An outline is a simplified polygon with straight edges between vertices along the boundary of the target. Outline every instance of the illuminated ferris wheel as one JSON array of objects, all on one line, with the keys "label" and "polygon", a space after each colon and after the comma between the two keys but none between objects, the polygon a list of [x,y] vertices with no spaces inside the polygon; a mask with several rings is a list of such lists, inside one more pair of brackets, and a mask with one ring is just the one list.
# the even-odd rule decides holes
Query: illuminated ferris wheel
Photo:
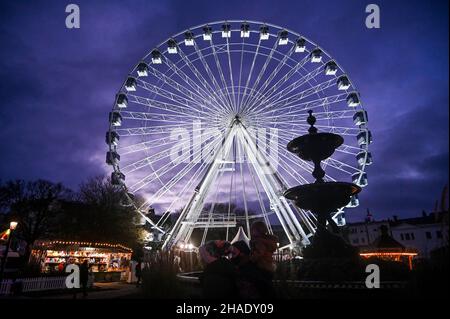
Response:
[{"label": "illuminated ferris wheel", "polygon": [[[362,187],[368,184],[366,167],[373,162],[369,148],[372,138],[367,126],[368,116],[362,105],[359,94],[349,77],[335,60],[322,48],[302,35],[275,25],[251,21],[222,21],[194,27],[179,33],[162,42],[147,54],[131,71],[117,94],[109,119],[107,163],[113,167],[112,182],[124,189],[136,209],[151,225],[154,231],[161,234],[164,247],[190,243],[192,234],[197,229],[202,232],[201,242],[206,241],[210,228],[224,228],[227,240],[240,224],[248,235],[251,222],[257,219],[264,220],[271,232],[274,225],[280,225],[284,234],[283,247],[300,247],[308,244],[316,229],[316,219],[310,212],[298,209],[281,195],[287,188],[314,181],[311,175],[313,165],[298,158],[286,149],[287,143],[294,138],[308,132],[307,111],[313,109],[319,131],[336,133],[344,136],[344,142],[329,159],[324,161],[327,181],[351,181]],[[348,205],[335,213],[334,219],[339,226],[345,223],[344,210],[358,205],[358,199],[355,195]],[[175,211],[177,220],[169,228],[163,226]],[[150,208],[159,212],[159,220],[149,218],[147,213]],[[138,203],[132,200],[137,196],[144,199]]]}]

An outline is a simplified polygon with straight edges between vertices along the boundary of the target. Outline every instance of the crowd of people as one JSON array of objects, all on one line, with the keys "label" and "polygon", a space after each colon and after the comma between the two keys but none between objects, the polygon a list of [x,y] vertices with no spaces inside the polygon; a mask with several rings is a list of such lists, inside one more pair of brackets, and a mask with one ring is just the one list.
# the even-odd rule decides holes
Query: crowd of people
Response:
[{"label": "crowd of people", "polygon": [[217,299],[269,299],[275,297],[275,290],[272,282],[276,266],[273,259],[273,255],[277,248],[278,242],[278,238],[274,235],[270,234],[264,222],[256,222],[251,225],[249,242],[242,240],[236,241],[232,243],[226,241],[220,240],[211,241],[200,247],[199,251],[201,260],[204,265],[204,270],[200,279],[203,291],[204,298]]}]

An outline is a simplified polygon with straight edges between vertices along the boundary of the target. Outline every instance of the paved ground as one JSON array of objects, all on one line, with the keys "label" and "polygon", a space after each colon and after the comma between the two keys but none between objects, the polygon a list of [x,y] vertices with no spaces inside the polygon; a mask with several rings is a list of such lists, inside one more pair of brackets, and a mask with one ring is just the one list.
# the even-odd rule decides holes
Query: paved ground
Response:
[{"label": "paved ground", "polygon": [[123,282],[108,282],[104,283],[95,283],[93,288],[88,291],[87,297],[83,297],[82,291],[77,291],[75,298],[75,291],[67,289],[58,291],[46,291],[29,293],[19,296],[2,296],[2,299],[75,299],[117,299],[142,298],[142,294],[141,289],[134,284],[130,284]]},{"label": "paved ground", "polygon": [[[104,299],[127,298],[131,298],[140,296],[141,289],[134,284],[130,284],[121,282],[113,282],[109,283],[95,283],[93,290],[88,292],[88,296],[84,298],[81,292],[77,292],[77,299]],[[48,296],[45,298],[56,299],[73,299],[75,295],[71,294],[62,294],[58,295],[54,295]]]}]

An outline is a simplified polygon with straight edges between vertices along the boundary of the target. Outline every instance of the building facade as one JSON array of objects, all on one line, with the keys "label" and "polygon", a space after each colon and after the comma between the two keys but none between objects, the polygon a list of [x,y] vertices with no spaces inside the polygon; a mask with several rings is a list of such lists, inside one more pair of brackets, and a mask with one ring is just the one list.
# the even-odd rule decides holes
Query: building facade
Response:
[{"label": "building facade", "polygon": [[436,249],[448,246],[449,242],[449,234],[448,211],[446,212],[435,212],[428,214],[424,213],[419,217],[400,219],[395,216],[391,219],[379,221],[376,221],[371,218],[366,218],[365,222],[349,223],[345,226],[344,231],[350,244],[361,249],[364,249],[371,245],[381,234],[380,226],[387,226],[389,235],[405,247],[417,250],[418,254],[417,258],[430,258],[430,252]]}]

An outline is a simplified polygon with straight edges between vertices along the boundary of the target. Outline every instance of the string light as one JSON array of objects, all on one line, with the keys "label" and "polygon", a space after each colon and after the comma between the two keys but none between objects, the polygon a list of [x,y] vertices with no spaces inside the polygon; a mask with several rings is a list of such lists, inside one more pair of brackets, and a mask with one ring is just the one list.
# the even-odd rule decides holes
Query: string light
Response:
[{"label": "string light", "polygon": [[43,242],[37,245],[43,246],[60,245],[71,245],[92,246],[96,246],[114,248],[119,248],[132,252],[132,249],[125,246],[121,244],[99,243],[101,242],[89,242],[69,241],[65,241],[56,240],[48,242]]},{"label": "string light", "polygon": [[360,256],[364,257],[379,256],[393,256],[391,257],[400,256],[417,256],[417,253],[409,252],[377,252],[375,253],[360,253]]}]

